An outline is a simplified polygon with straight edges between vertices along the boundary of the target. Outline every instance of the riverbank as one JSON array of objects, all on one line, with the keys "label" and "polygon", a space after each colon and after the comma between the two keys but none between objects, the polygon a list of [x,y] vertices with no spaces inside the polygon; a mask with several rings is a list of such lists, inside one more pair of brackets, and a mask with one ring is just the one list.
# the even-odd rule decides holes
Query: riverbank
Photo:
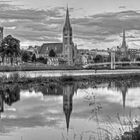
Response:
[{"label": "riverbank", "polygon": [[81,81],[101,81],[105,80],[128,79],[140,79],[140,70],[97,70],[96,72],[93,70],[70,70],[68,71],[39,71],[41,72],[36,71],[28,72],[6,72],[0,73],[0,83],[22,83],[26,84],[31,83],[41,83],[58,82],[64,82]]},{"label": "riverbank", "polygon": [[[49,65],[40,63],[22,63],[24,64],[16,65],[0,65],[0,72],[12,72],[16,71],[14,72],[19,71],[54,71],[58,70],[56,71],[65,70],[95,70],[95,67],[83,68],[83,67],[79,65],[80,66],[75,65],[75,66],[62,65],[54,66]],[[116,70],[122,70],[133,69],[140,70],[140,66],[138,65],[127,65],[123,66],[119,65],[121,66],[116,66]],[[111,66],[96,66],[96,69],[99,70],[111,70],[110,67]]]},{"label": "riverbank", "polygon": [[23,63],[25,64],[17,65],[12,65],[14,66],[8,65],[1,65],[0,68],[0,72],[7,72],[22,71],[36,71],[51,70],[77,70],[84,69],[80,66],[67,66],[63,65],[55,66],[51,66],[44,64],[38,63],[34,64],[36,63]]}]

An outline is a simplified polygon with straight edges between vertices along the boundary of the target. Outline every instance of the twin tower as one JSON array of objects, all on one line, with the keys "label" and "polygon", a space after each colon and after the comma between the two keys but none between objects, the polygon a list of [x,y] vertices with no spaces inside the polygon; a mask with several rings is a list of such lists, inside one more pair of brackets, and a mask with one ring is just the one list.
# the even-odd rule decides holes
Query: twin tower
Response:
[{"label": "twin tower", "polygon": [[75,45],[74,47],[72,32],[72,28],[70,22],[69,15],[69,11],[67,6],[66,16],[65,23],[63,29],[63,58],[67,61],[68,65],[74,65],[76,60],[76,53],[77,49]]}]

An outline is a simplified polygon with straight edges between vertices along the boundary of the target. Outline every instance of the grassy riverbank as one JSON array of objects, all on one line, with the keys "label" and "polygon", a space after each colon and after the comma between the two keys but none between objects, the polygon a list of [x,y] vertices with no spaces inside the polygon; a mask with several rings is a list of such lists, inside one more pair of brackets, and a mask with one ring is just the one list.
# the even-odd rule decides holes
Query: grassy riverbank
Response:
[{"label": "grassy riverbank", "polygon": [[13,66],[10,65],[8,66],[1,65],[0,68],[0,72],[4,72],[19,71],[36,71],[51,70],[75,70],[84,69],[80,66],[67,66],[63,65],[55,66],[50,66],[45,64],[37,63],[38,64],[30,63],[26,63],[24,64]]},{"label": "grassy riverbank", "polygon": [[[1,65],[0,68],[0,72],[5,72],[20,71],[42,71],[53,70],[51,71],[56,70],[81,70],[85,69],[81,66],[71,66],[65,65],[51,66],[46,64],[38,63],[22,63],[24,64],[16,65],[12,65],[14,66],[8,65]],[[140,69],[140,66],[138,65],[128,65],[124,66],[116,66],[117,71],[118,70],[133,69]],[[110,66],[96,66],[96,69],[99,70],[110,70]],[[90,67],[88,68],[84,68],[87,70],[95,70],[95,67]]]},{"label": "grassy riverbank", "polygon": [[42,83],[57,82],[61,83],[62,82],[67,82],[84,81],[107,81],[128,79],[140,79],[140,73],[133,73],[127,74],[129,73],[123,74],[111,74],[105,75],[107,74],[89,75],[73,76],[69,76],[53,77],[34,77],[36,78],[30,77],[23,77],[25,76],[20,77],[18,73],[13,73],[15,74],[12,74],[8,77],[4,76],[0,77],[0,83],[4,84],[5,83],[21,83],[25,84],[32,83]]}]

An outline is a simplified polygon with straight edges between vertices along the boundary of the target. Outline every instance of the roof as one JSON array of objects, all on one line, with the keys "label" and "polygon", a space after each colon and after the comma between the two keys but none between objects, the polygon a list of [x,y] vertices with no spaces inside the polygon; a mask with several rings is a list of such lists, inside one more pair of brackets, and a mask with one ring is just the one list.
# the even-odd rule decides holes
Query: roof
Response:
[{"label": "roof", "polygon": [[49,51],[53,49],[56,54],[61,54],[63,50],[63,43],[44,43],[41,47],[39,51],[39,54],[45,54],[51,52]]}]

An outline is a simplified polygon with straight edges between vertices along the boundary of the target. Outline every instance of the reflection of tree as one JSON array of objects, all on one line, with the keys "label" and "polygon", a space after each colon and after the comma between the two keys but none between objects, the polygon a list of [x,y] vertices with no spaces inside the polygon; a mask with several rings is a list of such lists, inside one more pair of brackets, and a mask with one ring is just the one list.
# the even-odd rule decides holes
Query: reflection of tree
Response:
[{"label": "reflection of tree", "polygon": [[12,104],[13,103],[19,100],[20,100],[20,89],[17,85],[13,87],[9,87],[5,89],[4,94],[4,99],[5,103],[11,106]]},{"label": "reflection of tree", "polygon": [[44,96],[49,95],[62,95],[63,91],[62,87],[58,84],[52,83],[53,84],[49,84],[41,86],[38,88],[38,91],[41,91]]},{"label": "reflection of tree", "polygon": [[4,108],[3,101],[4,103],[3,98],[3,92],[4,91],[0,90],[0,113],[4,111]]},{"label": "reflection of tree", "polygon": [[0,97],[1,101],[0,99],[0,105],[3,101],[4,102],[9,105],[13,105],[11,104],[19,100],[20,100],[20,89],[18,85],[14,85],[12,86],[5,86],[1,87],[0,92]]}]

